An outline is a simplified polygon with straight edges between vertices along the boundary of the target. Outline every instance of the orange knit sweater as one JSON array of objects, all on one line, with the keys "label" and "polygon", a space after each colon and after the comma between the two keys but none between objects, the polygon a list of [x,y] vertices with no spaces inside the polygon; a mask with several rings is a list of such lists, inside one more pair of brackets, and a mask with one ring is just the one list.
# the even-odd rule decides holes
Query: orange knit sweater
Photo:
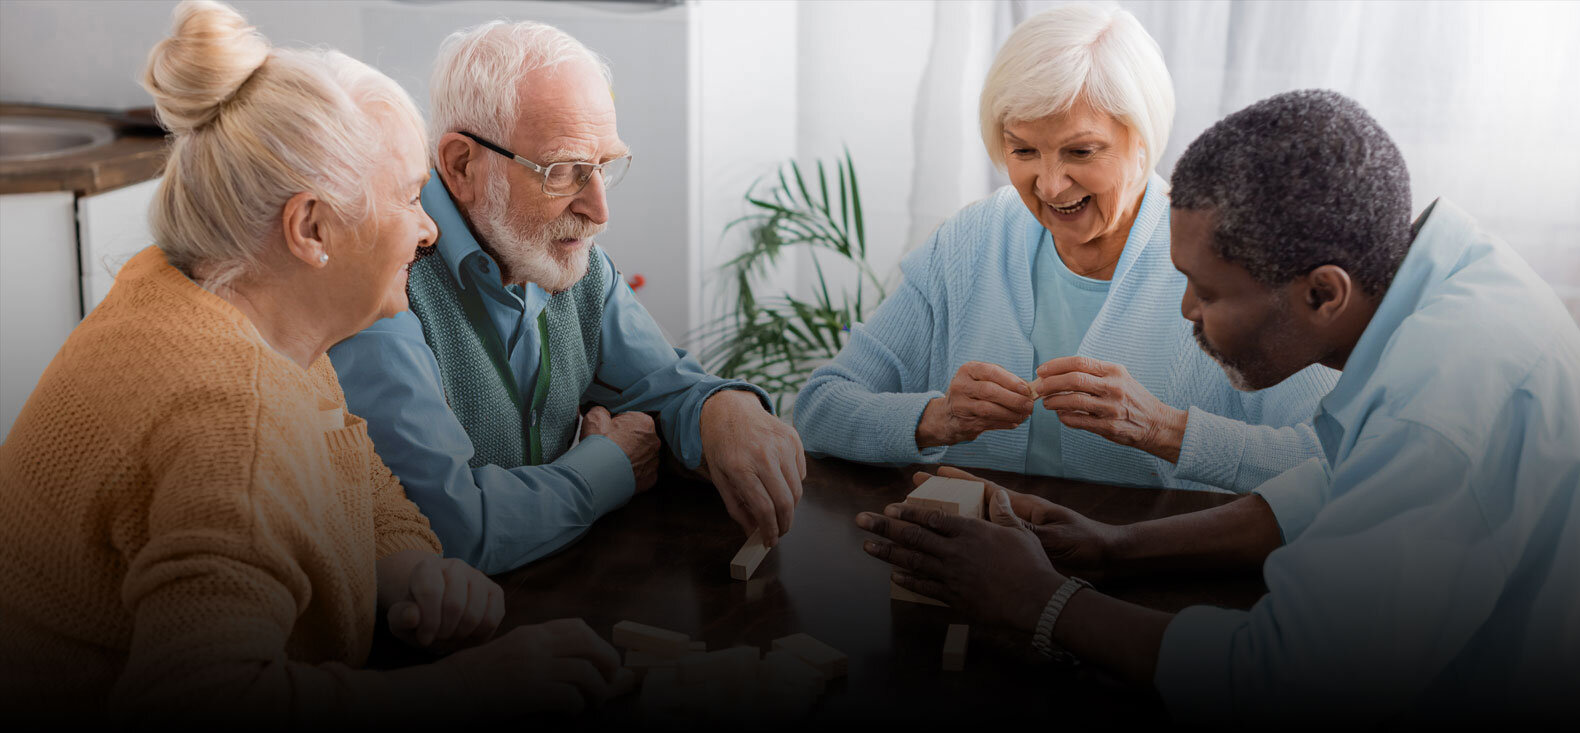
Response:
[{"label": "orange knit sweater", "polygon": [[270,711],[295,715],[354,711],[385,693],[380,673],[353,671],[366,660],[375,626],[375,559],[406,549],[440,550],[427,522],[373,450],[364,421],[345,412],[343,396],[326,356],[306,371],[267,345],[243,314],[169,265],[160,250],[151,246],[125,265],[108,297],[76,328],[44,374],[0,450],[0,692],[16,710],[42,712],[64,702],[72,710]]}]

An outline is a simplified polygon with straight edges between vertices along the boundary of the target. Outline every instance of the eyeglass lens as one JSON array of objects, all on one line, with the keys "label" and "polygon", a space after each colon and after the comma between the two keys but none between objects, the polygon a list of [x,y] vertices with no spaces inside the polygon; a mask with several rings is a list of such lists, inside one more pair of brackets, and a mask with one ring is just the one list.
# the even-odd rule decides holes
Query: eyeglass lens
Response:
[{"label": "eyeglass lens", "polygon": [[[567,195],[579,192],[590,179],[594,169],[599,167],[592,164],[572,162],[562,162],[549,165],[544,177],[546,192]],[[604,187],[611,188],[622,180],[629,168],[631,160],[629,155],[601,164]]]}]

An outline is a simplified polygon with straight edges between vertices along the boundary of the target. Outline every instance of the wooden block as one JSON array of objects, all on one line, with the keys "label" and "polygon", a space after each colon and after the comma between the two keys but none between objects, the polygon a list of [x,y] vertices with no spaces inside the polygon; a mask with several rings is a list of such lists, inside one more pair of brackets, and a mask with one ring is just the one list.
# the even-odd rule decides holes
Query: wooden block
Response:
[{"label": "wooden block", "polygon": [[611,693],[611,698],[621,697],[634,691],[637,686],[637,675],[632,669],[620,669],[612,686]]},{"label": "wooden block", "polygon": [[896,600],[918,603],[933,605],[943,607],[949,607],[946,603],[930,597],[913,592],[898,585],[891,581],[891,599]]},{"label": "wooden block", "polygon": [[[983,517],[986,488],[983,482],[934,476],[912,491],[906,498],[906,503],[957,515],[979,518]],[[948,607],[943,602],[905,589],[891,582],[891,599]]]},{"label": "wooden block", "polygon": [[712,652],[687,654],[676,662],[681,681],[686,684],[705,683],[724,683],[739,679],[745,676],[755,677],[761,652],[754,647],[741,646]]},{"label": "wooden block", "polygon": [[826,685],[826,680],[822,671],[808,664],[787,650],[780,649],[769,652],[763,659],[759,669],[760,680],[771,688],[799,688],[804,687],[816,694],[822,694]]},{"label": "wooden block", "polygon": [[613,626],[612,641],[615,646],[670,656],[679,656],[686,653],[691,640],[687,635],[630,621],[621,621]]},{"label": "wooden block", "polygon": [[912,491],[907,497],[907,502],[948,511],[948,507],[954,507],[951,513],[974,518],[982,518],[986,488],[983,482],[934,476]]},{"label": "wooden block", "polygon": [[636,649],[627,650],[624,667],[631,669],[644,669],[656,667],[671,667],[676,666],[678,658],[662,654],[657,654]]},{"label": "wooden block", "polygon": [[651,711],[671,711],[680,701],[680,683],[677,669],[672,667],[650,669],[642,682],[640,700],[643,706]]},{"label": "wooden block", "polygon": [[963,671],[969,638],[969,627],[961,624],[951,624],[948,628],[942,654],[942,670],[947,671]]},{"label": "wooden block", "polygon": [[774,640],[771,649],[778,651],[787,651],[824,674],[825,679],[833,679],[845,674],[848,660],[846,655],[804,633],[800,633]]},{"label": "wooden block", "polygon": [[731,577],[736,580],[749,580],[752,575],[770,550],[764,543],[761,530],[756,530],[748,539],[731,561]]}]

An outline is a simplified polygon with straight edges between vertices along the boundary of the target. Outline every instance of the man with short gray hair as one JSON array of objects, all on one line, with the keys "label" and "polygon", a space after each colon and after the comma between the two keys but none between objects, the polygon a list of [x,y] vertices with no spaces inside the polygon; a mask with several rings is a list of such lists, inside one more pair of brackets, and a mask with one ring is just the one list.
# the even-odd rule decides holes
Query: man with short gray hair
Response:
[{"label": "man with short gray hair", "polygon": [[376,449],[430,520],[447,553],[492,574],[512,569],[562,548],[601,516],[655,483],[661,432],[683,466],[707,471],[736,522],[771,545],[789,529],[805,473],[804,455],[795,430],[771,414],[765,393],[751,385],[707,375],[693,357],[671,346],[595,240],[610,217],[604,192],[619,182],[631,164],[631,153],[618,135],[607,64],[571,36],[544,23],[496,21],[452,34],[441,46],[431,86],[434,175],[421,194],[421,205],[439,226],[436,254],[412,264],[409,283],[411,311],[379,322],[329,351],[352,411],[367,420]]},{"label": "man with short gray hair", "polygon": [[[985,620],[1020,629],[1046,654],[1068,653],[1158,691],[1177,719],[1241,726],[1447,722],[1573,719],[1580,655],[1580,333],[1548,285],[1504,243],[1479,230],[1467,213],[1441,198],[1410,224],[1411,200],[1403,158],[1385,131],[1356,103],[1332,91],[1310,90],[1277,95],[1226,117],[1190,144],[1173,171],[1171,258],[1189,282],[1181,306],[1203,345],[1245,389],[1264,389],[1317,362],[1343,371],[1313,419],[1323,454],[1272,478],[1250,495],[1213,509],[1120,527],[1098,523],[1047,501],[994,487],[992,524],[896,504],[856,522],[888,540],[870,543],[866,551],[901,568],[895,582]],[[1204,567],[1260,570],[1269,592],[1248,611],[1198,606],[1167,614],[1101,594],[1081,578]]]}]

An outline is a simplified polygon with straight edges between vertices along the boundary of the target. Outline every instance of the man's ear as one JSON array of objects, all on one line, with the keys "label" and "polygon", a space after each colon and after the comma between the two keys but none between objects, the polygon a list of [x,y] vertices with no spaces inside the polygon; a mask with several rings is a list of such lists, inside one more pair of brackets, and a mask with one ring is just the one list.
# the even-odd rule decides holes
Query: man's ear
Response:
[{"label": "man's ear", "polygon": [[482,147],[460,133],[450,132],[441,136],[437,150],[437,166],[438,172],[449,193],[456,203],[464,207],[468,206],[478,199],[483,186],[481,156],[484,151]]},{"label": "man's ear", "polygon": [[287,250],[293,257],[310,266],[317,268],[325,266],[327,262],[324,256],[328,254],[327,229],[325,219],[328,208],[311,193],[300,192],[288,199],[282,210],[282,232]]},{"label": "man's ear", "polygon": [[1342,267],[1330,264],[1317,267],[1303,278],[1303,297],[1308,319],[1318,323],[1333,323],[1353,305],[1358,294],[1353,281]]}]

